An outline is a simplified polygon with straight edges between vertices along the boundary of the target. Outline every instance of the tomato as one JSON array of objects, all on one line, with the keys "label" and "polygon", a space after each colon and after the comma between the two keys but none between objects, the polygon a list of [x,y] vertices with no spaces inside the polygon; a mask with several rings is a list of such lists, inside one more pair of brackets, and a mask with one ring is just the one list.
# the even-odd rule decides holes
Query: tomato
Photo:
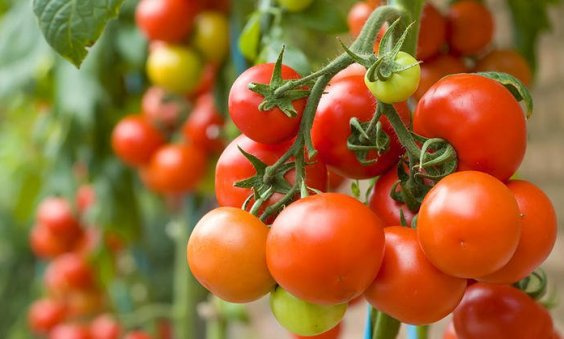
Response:
[{"label": "tomato", "polygon": [[119,121],[112,133],[112,146],[113,150],[122,161],[131,166],[139,166],[147,164],[153,155],[165,142],[164,136],[141,115],[129,115]]},{"label": "tomato", "polygon": [[161,148],[154,154],[148,167],[149,187],[156,192],[166,194],[177,194],[187,192],[193,190],[205,174],[206,164],[207,159],[204,151],[198,147],[192,144],[169,144]]},{"label": "tomato", "polygon": [[453,276],[467,278],[477,278],[495,272],[508,263],[515,251],[519,242],[522,222],[518,205],[513,194],[502,182],[487,174],[475,171],[465,171],[452,174],[439,181],[423,199],[418,217],[417,226],[419,241],[424,252],[431,262],[442,271]]},{"label": "tomato", "polygon": [[195,30],[192,41],[196,49],[197,49],[204,55],[205,59],[216,63],[220,63],[225,58],[229,51],[229,26],[228,21],[225,15],[219,12],[209,11],[202,12],[195,18]]},{"label": "tomato", "polygon": [[135,13],[137,25],[147,38],[151,40],[159,40],[169,42],[179,42],[188,36],[192,28],[194,18],[197,12],[197,2],[194,0],[141,0],[138,5]]},{"label": "tomato", "polygon": [[514,76],[521,81],[527,86],[530,86],[532,82],[532,72],[529,65],[523,56],[514,50],[496,50],[492,51],[477,62],[475,71],[480,72],[486,72],[491,71],[507,73]]},{"label": "tomato", "polygon": [[327,183],[328,190],[326,191],[338,191],[341,186],[343,185],[346,180],[346,178],[330,170],[328,170],[327,173],[327,179],[328,185]]},{"label": "tomato", "polygon": [[479,1],[473,0],[458,1],[451,5],[447,13],[447,39],[452,52],[464,55],[473,55],[482,51],[491,41],[493,37],[494,27],[494,21],[491,13],[486,6]]},{"label": "tomato", "polygon": [[185,94],[195,90],[200,81],[202,73],[203,65],[197,53],[190,48],[178,45],[162,45],[157,48],[150,50],[146,65],[148,78],[155,85],[177,94]]},{"label": "tomato", "polygon": [[294,335],[293,339],[339,339],[340,335],[342,331],[342,322],[339,323],[339,324],[328,331],[322,333],[317,335],[311,336],[306,336]]},{"label": "tomato", "polygon": [[514,283],[524,278],[534,271],[549,255],[556,241],[557,227],[556,214],[551,202],[544,192],[534,185],[526,181],[518,180],[512,180],[506,185],[514,194],[520,209],[522,221],[522,227],[520,240],[516,251],[509,263],[499,270],[487,276],[478,279],[482,281],[498,283]]},{"label": "tomato", "polygon": [[62,324],[55,327],[49,334],[49,339],[91,339],[88,328],[80,324],[73,324],[69,323],[67,324]]},{"label": "tomato", "polygon": [[[321,99],[315,116],[311,133],[314,146],[318,153],[319,159],[329,166],[334,172],[345,177],[357,179],[365,179],[380,175],[396,164],[404,151],[386,117],[381,118],[383,129],[390,138],[389,149],[379,156],[375,153],[369,157],[377,160],[375,163],[367,166],[362,165],[357,159],[354,153],[347,148],[347,140],[351,132],[349,122],[351,118],[356,117],[362,122],[370,121],[376,109],[376,101],[363,82],[363,78],[359,76],[354,77],[350,76],[334,83],[326,89],[326,93]],[[410,113],[405,103],[394,105],[404,122],[408,125]]]},{"label": "tomato", "polygon": [[362,1],[355,3],[348,12],[347,21],[350,33],[353,37],[357,37],[360,33],[369,16],[373,12],[375,7],[371,6],[369,3]]},{"label": "tomato", "polygon": [[362,294],[374,279],[379,270],[383,255],[384,243],[383,223],[370,209],[355,199],[346,195],[337,193],[323,193],[301,199],[291,204],[280,213],[271,227],[266,246],[266,256],[268,268],[278,284],[290,293],[308,302],[327,305],[348,302]]},{"label": "tomato", "polygon": [[[269,84],[274,68],[274,63],[255,65],[242,73],[236,80],[231,88],[228,101],[229,112],[232,119],[236,126],[248,137],[257,142],[269,144],[274,144],[291,139],[296,135],[306,102],[305,98],[293,101],[292,104],[297,113],[297,117],[288,117],[277,107],[267,111],[261,111],[258,107],[264,99],[261,95],[250,90],[248,87],[250,83]],[[282,76],[283,80],[299,79],[300,75],[290,67],[282,65]]]},{"label": "tomato", "polygon": [[432,3],[426,2],[423,8],[421,17],[419,34],[418,38],[416,55],[417,59],[426,60],[437,54],[446,41],[446,19]]},{"label": "tomato", "polygon": [[225,123],[224,119],[215,106],[213,95],[209,93],[198,98],[192,112],[183,126],[182,131],[185,139],[189,140],[195,145],[200,148],[210,152],[220,152],[224,147],[225,142],[221,135],[221,129]]},{"label": "tomato", "polygon": [[299,12],[304,10],[310,6],[312,4],[314,0],[277,0],[280,6],[284,9],[291,12]]},{"label": "tomato", "polygon": [[119,339],[121,334],[121,327],[117,321],[112,315],[108,314],[101,314],[94,319],[90,325],[90,333],[92,339]]},{"label": "tomato", "polygon": [[551,339],[553,334],[553,327],[552,320],[548,312],[544,308],[523,292],[511,286],[494,284],[476,283],[468,288],[461,303],[454,312],[453,320],[458,338],[463,339],[483,338],[494,339],[528,339],[532,338],[541,339]]},{"label": "tomato", "polygon": [[55,234],[67,238],[76,238],[81,232],[79,223],[76,217],[72,207],[66,199],[59,197],[47,197],[41,202],[37,208],[37,222],[47,228]]},{"label": "tomato", "polygon": [[273,314],[280,324],[292,333],[304,336],[311,336],[321,334],[337,326],[344,316],[347,308],[347,303],[332,305],[317,305],[300,299],[292,295],[282,288],[278,287],[271,293],[270,302],[270,306]]},{"label": "tomato", "polygon": [[[252,165],[244,156],[240,151],[238,147],[258,158],[267,165],[272,165],[290,148],[291,142],[274,145],[268,145],[255,142],[243,135],[235,139],[229,144],[221,155],[217,163],[215,175],[215,191],[218,202],[220,206],[227,206],[241,208],[246,199],[252,194],[252,189],[240,188],[233,186],[237,182],[249,178],[256,175],[256,171]],[[325,165],[316,159],[312,164],[306,166],[305,171],[306,183],[308,187],[322,191],[326,191],[327,185],[327,170]],[[273,204],[282,197],[280,194],[276,193],[262,206],[268,206]],[[291,170],[284,176],[291,184],[295,183],[295,170]],[[252,200],[249,204],[249,210],[252,204]]]},{"label": "tomato", "polygon": [[442,339],[458,339],[458,337],[456,333],[453,321],[451,319],[448,324],[446,329],[443,335]]},{"label": "tomato", "polygon": [[83,290],[91,288],[94,283],[94,278],[92,270],[87,261],[80,255],[73,253],[68,253],[57,257],[51,262],[50,262],[45,271],[44,281],[47,288],[50,292],[57,294],[71,290]]},{"label": "tomato", "polygon": [[418,89],[414,92],[414,98],[419,101],[427,91],[438,81],[445,76],[458,73],[463,73],[467,71],[467,69],[462,59],[453,56],[448,54],[443,54],[421,64],[421,78]]},{"label": "tomato", "polygon": [[450,276],[440,271],[429,262],[418,243],[416,231],[408,227],[392,226],[385,228],[385,248],[382,266],[374,281],[365,292],[365,298],[377,309],[405,323],[417,325],[423,325],[435,322],[443,318],[452,312],[459,303],[463,296],[466,288],[466,280]]},{"label": "tomato", "polygon": [[374,79],[369,79],[368,72],[365,76],[365,84],[375,97],[380,101],[391,104],[405,101],[415,92],[419,85],[420,77],[420,65],[418,64],[416,59],[407,53],[400,51],[393,61],[402,67],[413,65],[414,66],[400,72],[393,73],[389,79],[381,80],[374,73]]},{"label": "tomato", "polygon": [[187,245],[187,258],[190,269],[197,280],[213,294],[227,301],[242,303],[256,300],[271,291],[274,287],[275,283],[266,266],[265,249],[268,232],[267,226],[256,217],[245,211],[230,207],[221,207],[211,211],[202,218],[194,228]]},{"label": "tomato", "polygon": [[45,299],[40,299],[33,302],[28,312],[28,323],[29,327],[33,332],[41,334],[46,334],[54,327],[63,321],[66,316],[66,309],[65,304],[55,299],[43,298]]},{"label": "tomato", "polygon": [[151,339],[152,337],[150,335],[143,331],[131,331],[123,338],[126,339]]},{"label": "tomato", "polygon": [[331,85],[349,77],[356,77],[360,76],[364,78],[364,77],[366,73],[366,68],[358,63],[354,63],[339,72],[331,79],[330,84]]},{"label": "tomato", "polygon": [[144,93],[141,104],[142,108],[142,112],[148,122],[149,122],[154,126],[170,131],[174,130],[180,121],[186,114],[186,108],[188,104],[184,98],[172,94],[161,88],[153,86],[148,89]]},{"label": "tomato", "polygon": [[85,213],[95,204],[96,200],[96,193],[94,187],[91,185],[84,184],[79,187],[76,194],[76,205],[79,213]]},{"label": "tomato", "polygon": [[[415,215],[405,204],[395,201],[390,195],[393,186],[398,181],[397,170],[396,168],[392,168],[386,173],[378,178],[374,187],[373,192],[370,198],[369,203],[370,208],[377,214],[387,227],[388,226],[401,225],[401,214],[403,214],[407,226],[411,225],[412,220]],[[399,187],[395,190],[399,192]]]},{"label": "tomato", "polygon": [[37,224],[30,230],[30,247],[35,255],[41,258],[52,258],[54,257],[70,251],[74,247],[75,243],[79,241],[78,237],[67,238],[53,232],[48,228],[41,224]]},{"label": "tomato", "polygon": [[456,149],[458,160],[458,170],[475,170],[488,173],[503,181],[511,177],[519,166],[524,156],[526,147],[526,135],[525,116],[519,104],[506,88],[494,80],[475,74],[459,74],[444,78],[435,84],[420,100],[414,115],[413,124],[415,132],[425,137],[440,138],[446,139]]}]

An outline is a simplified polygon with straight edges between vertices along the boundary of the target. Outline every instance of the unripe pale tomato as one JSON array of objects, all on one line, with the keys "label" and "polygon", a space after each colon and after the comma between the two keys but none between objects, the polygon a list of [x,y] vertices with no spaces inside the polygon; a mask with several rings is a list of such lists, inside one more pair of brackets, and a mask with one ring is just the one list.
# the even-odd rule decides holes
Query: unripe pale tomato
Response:
[{"label": "unripe pale tomato", "polygon": [[227,19],[225,15],[219,12],[205,11],[207,12],[202,12],[195,18],[195,31],[192,40],[194,47],[200,51],[204,55],[205,59],[212,62],[219,63],[225,58],[229,50],[229,27]]},{"label": "unripe pale tomato", "polygon": [[313,0],[277,0],[280,6],[288,11],[293,12],[299,12],[304,10],[310,6],[313,2]]},{"label": "unripe pale tomato", "polygon": [[186,94],[194,90],[200,81],[202,73],[203,65],[198,54],[188,47],[176,45],[168,45],[164,44],[152,49],[149,54],[146,67],[148,77],[153,84],[167,90],[181,95]]},{"label": "unripe pale tomato", "polygon": [[130,115],[120,120],[112,132],[112,147],[117,156],[124,162],[131,166],[139,166],[146,165],[150,160],[153,155],[165,142],[164,137],[157,128],[152,125],[141,115]]},{"label": "unripe pale tomato", "polygon": [[294,335],[293,339],[339,339],[342,331],[342,323],[344,322],[340,322],[339,324],[328,331],[322,333],[317,335],[311,336],[306,336]]}]

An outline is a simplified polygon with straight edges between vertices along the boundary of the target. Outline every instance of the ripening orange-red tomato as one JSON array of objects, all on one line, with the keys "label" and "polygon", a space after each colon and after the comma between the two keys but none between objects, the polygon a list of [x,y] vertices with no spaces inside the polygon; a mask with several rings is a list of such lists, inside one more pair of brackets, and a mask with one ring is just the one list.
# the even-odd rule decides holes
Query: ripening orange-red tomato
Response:
[{"label": "ripening orange-red tomato", "polygon": [[473,0],[458,1],[451,5],[447,14],[447,40],[452,51],[457,54],[466,55],[473,55],[482,51],[491,41],[493,37],[494,27],[494,21],[491,13],[487,7],[479,1]]},{"label": "ripening orange-red tomato", "polygon": [[521,81],[526,86],[531,86],[533,75],[529,65],[523,56],[514,50],[506,49],[508,50],[494,50],[489,53],[478,61],[475,68],[476,72],[503,72],[512,75]]},{"label": "ripening orange-red tomato", "polygon": [[419,86],[413,96],[416,100],[420,100],[427,91],[437,82],[442,78],[450,74],[463,73],[467,71],[467,67],[465,66],[464,61],[460,58],[455,57],[449,54],[444,54],[436,57],[421,64],[421,76]]},{"label": "ripening orange-red tomato", "polygon": [[158,129],[149,123],[143,115],[130,115],[120,120],[112,132],[112,147],[117,156],[124,162],[131,166],[137,166],[146,165],[150,160],[154,153],[165,143],[165,139]]},{"label": "ripening orange-red tomato", "polygon": [[421,19],[417,47],[416,58],[422,60],[427,60],[437,54],[438,54],[441,48],[446,43],[446,19],[432,3],[426,2],[423,9]]}]

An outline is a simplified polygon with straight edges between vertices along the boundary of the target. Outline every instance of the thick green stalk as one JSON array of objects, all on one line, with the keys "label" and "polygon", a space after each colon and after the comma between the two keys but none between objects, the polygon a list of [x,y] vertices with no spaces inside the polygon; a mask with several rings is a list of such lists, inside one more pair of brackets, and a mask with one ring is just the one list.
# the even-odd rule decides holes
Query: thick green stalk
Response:
[{"label": "thick green stalk", "polygon": [[416,329],[416,333],[417,339],[428,339],[429,337],[429,326],[417,326]]},{"label": "thick green stalk", "polygon": [[415,22],[413,29],[410,30],[402,47],[402,51],[406,52],[412,55],[415,55],[417,45],[417,41],[420,24],[420,20],[421,14],[425,0],[388,0],[389,5],[395,6],[401,9],[404,13],[402,19],[404,27],[408,25],[413,22]]},{"label": "thick green stalk", "polygon": [[374,310],[376,313],[374,330],[372,339],[395,339],[398,335],[401,324],[399,321],[382,312]]}]

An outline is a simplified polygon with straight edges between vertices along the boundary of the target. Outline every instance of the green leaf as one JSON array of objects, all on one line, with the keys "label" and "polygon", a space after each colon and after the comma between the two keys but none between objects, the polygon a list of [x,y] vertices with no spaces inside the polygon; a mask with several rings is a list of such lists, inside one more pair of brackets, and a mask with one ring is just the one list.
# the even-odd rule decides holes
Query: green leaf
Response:
[{"label": "green leaf", "polygon": [[266,43],[258,58],[257,63],[265,63],[276,62],[282,49],[285,48],[284,53],[284,58],[283,63],[297,71],[299,74],[303,75],[311,73],[311,66],[307,57],[300,49],[286,44],[281,41],[273,40]]},{"label": "green leaf", "polygon": [[510,74],[497,72],[479,72],[478,74],[496,81],[502,85],[509,90],[516,100],[520,102],[523,101],[527,110],[526,113],[526,118],[530,118],[533,112],[533,100],[530,93],[525,85],[519,80]]},{"label": "green leaf", "polygon": [[33,0],[34,11],[38,19],[40,27],[47,41],[56,51],[75,65],[79,67],[86,56],[88,52],[87,48],[93,45],[101,34],[109,20],[117,17],[120,7],[124,0]]},{"label": "green leaf", "polygon": [[331,1],[327,0],[317,0],[304,11],[300,12],[292,13],[287,16],[289,20],[293,22],[297,25],[304,26],[311,29],[330,34],[336,34],[346,32],[348,28],[344,12]]},{"label": "green leaf", "polygon": [[243,29],[239,38],[238,45],[242,55],[246,58],[250,60],[255,60],[258,54],[259,47],[260,43],[261,33],[261,26],[260,21],[261,17],[260,13],[256,12],[251,15],[251,16]]}]

